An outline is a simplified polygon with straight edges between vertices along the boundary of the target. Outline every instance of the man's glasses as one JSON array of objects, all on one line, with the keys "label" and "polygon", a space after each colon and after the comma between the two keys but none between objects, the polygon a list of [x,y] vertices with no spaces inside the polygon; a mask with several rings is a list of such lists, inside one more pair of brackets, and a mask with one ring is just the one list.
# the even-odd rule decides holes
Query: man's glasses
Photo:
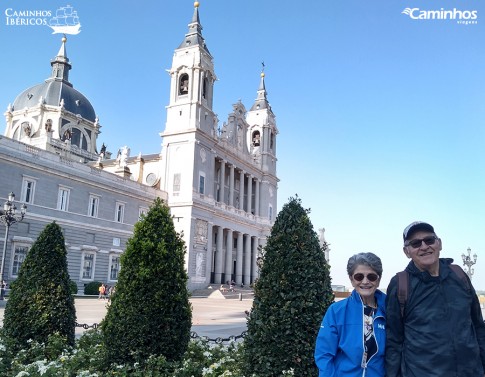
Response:
[{"label": "man's glasses", "polygon": [[427,246],[431,246],[432,245],[436,242],[437,238],[436,236],[429,236],[422,239],[417,239],[409,241],[405,246],[410,246],[413,248],[419,248],[422,244],[423,241]]},{"label": "man's glasses", "polygon": [[371,282],[375,282],[379,277],[378,275],[374,273],[370,273],[366,275],[365,275],[362,273],[357,273],[353,275],[353,279],[356,281],[360,282],[364,280],[365,277],[367,277],[367,280]]}]

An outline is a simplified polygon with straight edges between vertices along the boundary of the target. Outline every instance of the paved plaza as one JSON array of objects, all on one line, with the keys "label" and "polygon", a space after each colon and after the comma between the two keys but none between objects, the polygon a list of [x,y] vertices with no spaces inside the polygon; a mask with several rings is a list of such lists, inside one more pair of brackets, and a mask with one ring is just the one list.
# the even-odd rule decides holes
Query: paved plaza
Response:
[{"label": "paved plaza", "polygon": [[[193,308],[192,321],[193,325],[192,330],[200,336],[205,336],[210,339],[214,339],[219,337],[224,338],[241,335],[242,332],[246,330],[246,316],[245,311],[249,311],[252,306],[252,299],[246,299],[204,298],[197,298],[195,297],[190,299]],[[76,298],[75,302],[77,321],[80,324],[92,325],[101,321],[107,313],[107,301],[94,298]],[[4,306],[0,306],[0,323],[3,323],[4,313]],[[76,336],[80,336],[86,330],[77,326],[76,331]]]},{"label": "paved plaza", "polygon": [[[247,328],[245,311],[250,311],[252,306],[252,299],[244,297],[241,301],[237,298],[224,298],[217,296],[219,298],[198,297],[194,297],[190,299],[193,308],[192,321],[192,331],[196,333],[200,336],[204,336],[210,339],[223,338],[228,338],[232,336],[239,336]],[[94,298],[76,298],[75,303],[77,318],[77,322],[80,324],[92,325],[101,321],[107,313],[107,301]],[[0,305],[0,323],[3,323],[4,311],[4,305]],[[78,337],[86,330],[80,327],[76,327],[76,336]],[[485,309],[482,305],[482,312],[485,319]]]}]

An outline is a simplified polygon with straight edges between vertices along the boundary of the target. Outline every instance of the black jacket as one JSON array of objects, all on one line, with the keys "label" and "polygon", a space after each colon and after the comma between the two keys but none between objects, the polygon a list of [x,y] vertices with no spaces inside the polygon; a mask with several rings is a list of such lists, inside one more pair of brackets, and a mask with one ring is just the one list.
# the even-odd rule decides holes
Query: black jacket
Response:
[{"label": "black jacket", "polygon": [[478,298],[471,284],[467,287],[464,282],[449,267],[453,259],[440,259],[440,275],[434,278],[427,272],[421,272],[411,261],[405,270],[409,272],[409,288],[403,318],[397,296],[397,276],[391,279],[387,292],[386,303],[387,309],[386,332],[386,369],[387,377],[484,377],[485,363],[485,327]]}]

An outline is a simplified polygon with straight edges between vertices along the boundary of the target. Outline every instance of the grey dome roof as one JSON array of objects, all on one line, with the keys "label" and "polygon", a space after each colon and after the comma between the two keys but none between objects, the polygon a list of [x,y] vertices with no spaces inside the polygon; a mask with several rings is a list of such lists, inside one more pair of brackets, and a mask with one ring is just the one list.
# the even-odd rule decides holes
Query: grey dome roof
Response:
[{"label": "grey dome roof", "polygon": [[42,99],[43,104],[54,106],[60,106],[62,100],[63,105],[66,110],[75,114],[79,114],[82,118],[94,122],[96,118],[95,112],[93,107],[87,98],[73,87],[69,80],[69,72],[71,66],[67,57],[65,45],[67,38],[62,38],[62,45],[55,59],[51,61],[52,71],[52,75],[43,83],[34,86],[22,92],[15,100],[13,104],[14,111],[32,107],[38,105]]},{"label": "grey dome roof", "polygon": [[24,91],[19,95],[18,95],[13,104],[14,110],[20,110],[27,107],[29,108],[37,105],[42,98],[45,105],[59,106],[62,98],[64,101],[64,108],[69,111],[75,114],[79,114],[83,118],[94,122],[96,117],[94,109],[90,102],[83,94],[64,82],[52,80],[46,80],[46,82],[36,85]]}]

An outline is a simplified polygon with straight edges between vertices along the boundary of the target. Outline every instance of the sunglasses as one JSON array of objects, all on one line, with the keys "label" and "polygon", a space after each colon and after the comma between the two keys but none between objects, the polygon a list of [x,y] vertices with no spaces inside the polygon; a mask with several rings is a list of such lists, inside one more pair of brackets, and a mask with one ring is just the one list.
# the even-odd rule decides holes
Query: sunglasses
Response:
[{"label": "sunglasses", "polygon": [[360,282],[364,280],[365,277],[367,277],[367,280],[371,282],[375,282],[379,277],[378,275],[374,273],[370,273],[366,275],[365,275],[362,273],[357,273],[353,275],[353,279],[356,281]]},{"label": "sunglasses", "polygon": [[438,238],[435,236],[429,236],[422,239],[417,239],[409,241],[405,246],[410,246],[413,248],[419,248],[422,244],[423,241],[427,246],[430,246],[434,244]]}]

